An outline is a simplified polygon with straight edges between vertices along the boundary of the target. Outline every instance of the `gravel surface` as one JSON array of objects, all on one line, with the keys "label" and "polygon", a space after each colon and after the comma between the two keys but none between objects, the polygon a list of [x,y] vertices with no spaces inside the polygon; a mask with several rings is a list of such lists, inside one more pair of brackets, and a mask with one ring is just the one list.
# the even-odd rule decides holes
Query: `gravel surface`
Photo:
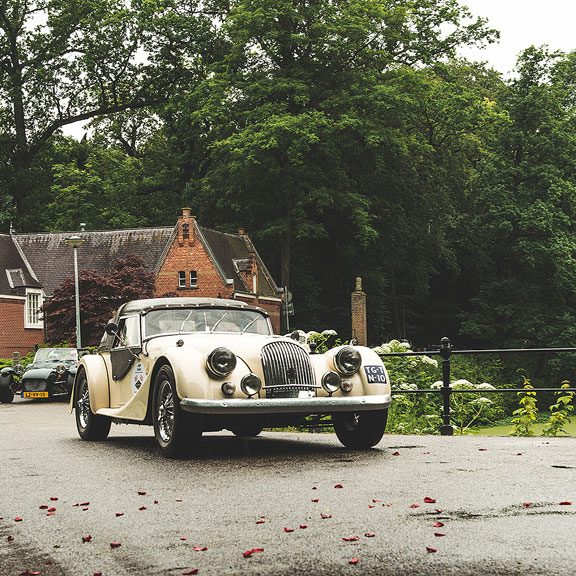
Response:
[{"label": "gravel surface", "polygon": [[[228,433],[206,434],[200,453],[183,460],[165,460],[156,451],[150,427],[114,426],[107,442],[91,443],[80,441],[66,404],[16,400],[12,405],[0,404],[0,576],[39,572],[44,575],[181,575],[198,568],[198,575],[460,575],[574,575],[576,560],[576,439],[412,436],[387,435],[375,449],[363,453],[343,449],[333,434],[264,433],[256,439],[240,440]],[[243,552],[262,548],[245,558]]]}]

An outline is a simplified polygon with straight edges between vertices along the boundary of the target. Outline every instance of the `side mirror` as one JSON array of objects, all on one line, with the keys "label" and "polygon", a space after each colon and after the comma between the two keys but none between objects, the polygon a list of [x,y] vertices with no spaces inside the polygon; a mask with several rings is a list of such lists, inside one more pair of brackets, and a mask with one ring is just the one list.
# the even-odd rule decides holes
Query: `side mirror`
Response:
[{"label": "side mirror", "polygon": [[115,336],[119,329],[119,325],[112,321],[106,325],[105,331],[107,335],[111,336]]}]

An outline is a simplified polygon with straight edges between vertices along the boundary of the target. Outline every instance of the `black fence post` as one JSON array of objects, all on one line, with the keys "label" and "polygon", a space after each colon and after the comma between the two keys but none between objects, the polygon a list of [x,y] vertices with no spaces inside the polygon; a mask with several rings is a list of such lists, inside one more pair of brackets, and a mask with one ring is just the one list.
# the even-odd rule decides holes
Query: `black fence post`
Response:
[{"label": "black fence post", "polygon": [[442,386],[441,390],[443,399],[443,403],[442,424],[440,430],[441,435],[453,435],[453,429],[450,422],[450,399],[452,390],[450,386],[451,380],[451,366],[450,362],[451,350],[451,346],[450,339],[444,336],[441,340],[440,354],[442,358]]}]

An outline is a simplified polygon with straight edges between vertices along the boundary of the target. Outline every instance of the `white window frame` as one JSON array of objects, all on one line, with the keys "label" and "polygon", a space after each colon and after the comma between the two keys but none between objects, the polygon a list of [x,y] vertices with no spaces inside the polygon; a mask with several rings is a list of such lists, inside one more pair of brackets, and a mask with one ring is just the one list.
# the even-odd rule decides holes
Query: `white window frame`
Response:
[{"label": "white window frame", "polygon": [[[41,289],[36,289],[26,288],[26,298],[24,310],[24,327],[28,329],[43,329],[44,325],[41,310],[43,303],[43,293]],[[33,300],[34,302],[34,307],[30,307]]]},{"label": "white window frame", "polygon": [[178,288],[186,288],[186,272],[184,271],[179,271],[178,274]]},{"label": "white window frame", "polygon": [[190,286],[190,288],[197,288],[198,286],[198,275],[196,270],[194,270],[189,272]]}]

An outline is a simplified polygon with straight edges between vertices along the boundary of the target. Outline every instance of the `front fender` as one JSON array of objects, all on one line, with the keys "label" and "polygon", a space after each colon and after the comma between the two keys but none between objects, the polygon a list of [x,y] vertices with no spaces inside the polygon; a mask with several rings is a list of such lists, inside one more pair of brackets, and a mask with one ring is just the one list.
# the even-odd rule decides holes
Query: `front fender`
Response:
[{"label": "front fender", "polygon": [[96,413],[99,409],[110,407],[109,381],[109,377],[105,362],[100,354],[88,355],[83,356],[79,363],[71,393],[70,402],[70,413],[74,408],[74,397],[77,380],[81,372],[85,372],[88,384],[91,412]]}]

